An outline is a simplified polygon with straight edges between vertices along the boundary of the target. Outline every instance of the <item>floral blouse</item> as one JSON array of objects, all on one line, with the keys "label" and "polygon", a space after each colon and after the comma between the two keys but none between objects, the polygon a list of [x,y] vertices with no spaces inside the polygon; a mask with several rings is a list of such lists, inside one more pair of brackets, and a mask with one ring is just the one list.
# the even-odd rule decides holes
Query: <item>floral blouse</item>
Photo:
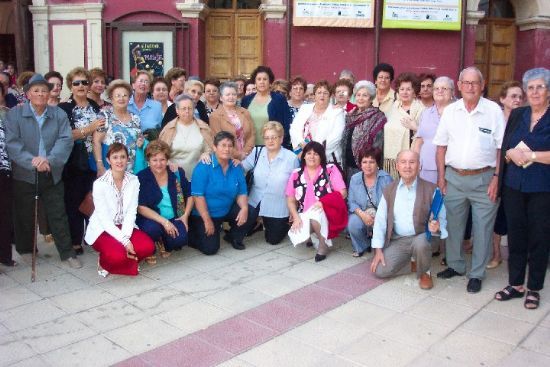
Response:
[{"label": "floral blouse", "polygon": [[[94,110],[90,104],[85,107],[75,106],[72,111],[72,120],[74,123],[74,129],[80,130],[85,128],[89,126],[93,121],[97,119],[98,115]],[[88,135],[84,141],[88,153],[92,153],[93,142],[92,141],[92,135]]]},{"label": "floral blouse", "polygon": [[11,171],[11,165],[8,157],[6,145],[5,129],[4,124],[4,119],[5,115],[4,111],[0,111],[0,171]]},{"label": "floral blouse", "polygon": [[127,171],[132,172],[135,161],[137,148],[137,141],[141,134],[140,119],[138,115],[131,113],[131,120],[127,122],[122,122],[115,114],[112,108],[108,108],[103,110],[99,113],[99,117],[105,117],[105,125],[103,129],[106,133],[103,143],[108,146],[113,143],[118,142],[124,144],[128,149],[129,153]]}]

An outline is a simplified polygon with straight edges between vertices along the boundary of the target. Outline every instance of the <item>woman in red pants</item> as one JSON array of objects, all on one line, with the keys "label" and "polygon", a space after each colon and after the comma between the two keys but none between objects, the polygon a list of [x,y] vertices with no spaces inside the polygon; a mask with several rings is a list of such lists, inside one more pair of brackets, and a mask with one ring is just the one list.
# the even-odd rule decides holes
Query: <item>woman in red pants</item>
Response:
[{"label": "woman in red pants", "polygon": [[154,243],[146,234],[135,227],[135,222],[138,203],[139,182],[136,176],[126,171],[128,160],[128,150],[122,143],[112,143],[108,149],[107,158],[111,168],[93,183],[93,199],[95,209],[90,219],[85,238],[86,243],[91,244],[99,254],[98,273],[102,276],[106,276],[110,273],[125,275],[138,275],[138,262],[154,253]]}]

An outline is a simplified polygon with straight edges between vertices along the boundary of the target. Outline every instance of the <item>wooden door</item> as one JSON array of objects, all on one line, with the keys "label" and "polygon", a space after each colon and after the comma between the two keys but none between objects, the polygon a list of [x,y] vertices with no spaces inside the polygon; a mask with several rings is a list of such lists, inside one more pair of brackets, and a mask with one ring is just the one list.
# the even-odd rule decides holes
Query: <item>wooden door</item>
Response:
[{"label": "wooden door", "polygon": [[206,22],[206,76],[222,79],[230,79],[238,75],[249,76],[256,66],[260,65],[262,61],[262,22],[259,12],[254,9],[212,9]]},{"label": "wooden door", "polygon": [[494,19],[488,18],[481,20],[477,28],[476,39],[475,64],[482,72],[486,80],[486,86],[489,98],[497,100],[501,85],[505,82],[513,79],[514,73],[516,34],[516,26],[513,19]]},{"label": "wooden door", "polygon": [[206,77],[215,77],[221,79],[227,79],[232,78],[234,74],[233,70],[234,40],[234,12],[230,11],[223,11],[212,11],[209,16],[206,23],[206,69]]}]

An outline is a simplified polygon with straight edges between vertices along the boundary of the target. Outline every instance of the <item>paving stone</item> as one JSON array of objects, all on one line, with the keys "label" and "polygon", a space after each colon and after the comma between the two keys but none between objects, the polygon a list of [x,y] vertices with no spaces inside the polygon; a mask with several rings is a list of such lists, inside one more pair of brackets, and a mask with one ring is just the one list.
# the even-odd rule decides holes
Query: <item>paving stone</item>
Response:
[{"label": "paving stone", "polygon": [[22,330],[16,333],[17,337],[22,341],[31,346],[37,353],[42,354],[50,351],[79,341],[96,335],[96,333],[72,316],[65,316],[52,321],[48,322]]},{"label": "paving stone", "polygon": [[169,324],[176,327],[182,331],[181,336],[203,329],[227,318],[234,314],[201,300],[196,300],[196,301],[180,306],[178,309],[162,313],[155,316],[155,317],[165,321]]},{"label": "paving stone", "polygon": [[75,313],[93,308],[114,301],[117,297],[102,289],[94,285],[89,285],[87,288],[64,294],[50,298],[50,300],[62,309],[69,313]]},{"label": "paving stone", "polygon": [[405,366],[420,355],[425,352],[421,349],[414,348],[399,342],[379,335],[368,334],[357,340],[349,346],[339,351],[338,354],[343,356],[361,365],[386,367],[392,367]]},{"label": "paving stone", "polygon": [[2,289],[1,292],[2,296],[0,298],[0,311],[4,311],[9,309],[41,300],[42,298],[35,293],[26,288],[21,286],[17,284],[16,286],[8,288]]},{"label": "paving stone", "polygon": [[96,367],[108,366],[131,357],[130,353],[103,336],[99,335],[52,351],[42,355],[50,365],[58,367],[81,367],[98,366]]},{"label": "paving stone", "polygon": [[459,330],[463,330],[482,336],[513,345],[516,345],[535,327],[531,324],[526,322],[513,319],[509,317],[482,310],[460,326]]},{"label": "paving stone", "polygon": [[442,324],[432,322],[409,315],[405,314],[395,315],[390,322],[383,324],[379,324],[378,328],[373,333],[399,342],[415,348],[426,349],[431,345],[444,338],[447,334],[451,332],[453,328]]},{"label": "paving stone", "polygon": [[13,335],[0,335],[0,366],[7,366],[15,363],[29,358],[35,356],[36,354],[29,345],[19,340]]},{"label": "paving stone", "polygon": [[456,363],[460,363],[467,366],[478,365],[491,366],[495,365],[505,356],[511,353],[514,348],[512,345],[462,331],[456,330],[448,336],[431,347],[429,351],[433,354]]},{"label": "paving stone", "polygon": [[115,329],[128,324],[135,322],[144,318],[143,312],[137,308],[122,300],[118,300],[95,307],[75,314],[75,316],[87,326],[98,332],[104,332]]},{"label": "paving stone", "polygon": [[255,366],[270,367],[292,366],[309,367],[324,367],[332,366],[345,367],[352,366],[356,367],[359,365],[332,354],[321,350],[308,345],[295,338],[283,335],[242,354],[238,358]]},{"label": "paving stone", "polygon": [[0,322],[12,332],[21,330],[50,321],[51,321],[66,315],[67,314],[63,311],[52,302],[48,300],[41,300],[38,301],[7,310],[0,313]]},{"label": "paving stone", "polygon": [[526,339],[521,345],[522,348],[549,356],[550,356],[550,328],[542,327],[536,327],[530,335]]},{"label": "paving stone", "polygon": [[176,339],[181,336],[181,331],[178,329],[157,318],[147,318],[110,331],[103,334],[107,338],[131,353],[136,354],[151,350],[154,348],[159,347]]},{"label": "paving stone", "polygon": [[245,287],[259,291],[273,297],[279,297],[293,291],[304,287],[306,283],[296,279],[288,277],[279,273],[274,273],[270,274],[267,274],[241,284]]},{"label": "paving stone", "polygon": [[203,300],[216,306],[234,313],[239,313],[261,305],[273,299],[273,298],[264,293],[238,285],[236,285],[203,298]]},{"label": "paving stone", "polygon": [[195,301],[196,299],[191,296],[186,294],[182,291],[173,288],[168,286],[159,286],[159,287],[125,298],[125,301],[132,305],[137,307],[148,314],[153,315],[166,311],[176,309],[185,304]]}]

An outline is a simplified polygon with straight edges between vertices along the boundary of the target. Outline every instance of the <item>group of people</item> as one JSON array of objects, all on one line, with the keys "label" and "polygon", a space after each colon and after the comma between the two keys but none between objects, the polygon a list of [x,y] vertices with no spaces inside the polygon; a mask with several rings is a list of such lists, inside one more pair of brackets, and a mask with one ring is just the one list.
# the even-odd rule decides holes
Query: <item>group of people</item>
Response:
[{"label": "group of people", "polygon": [[[407,270],[409,263],[423,289],[432,289],[431,256],[443,250],[446,269],[436,275],[444,280],[467,272],[463,241],[469,220],[473,242],[472,264],[468,272],[467,292],[479,293],[487,269],[501,264],[500,236],[509,235],[509,285],[494,296],[502,301],[525,296],[525,308],[537,308],[549,258],[548,213],[543,209],[550,197],[550,154],[549,69],[539,68],[526,71],[522,82],[504,83],[498,104],[482,96],[485,84],[482,73],[473,66],[461,71],[456,86],[462,98],[455,99],[455,82],[449,77],[404,72],[395,77],[393,66],[383,63],[375,66],[371,80],[356,81],[352,72],[344,70],[334,85],[323,79],[310,86],[302,77],[277,81],[269,66],[257,66],[248,81],[242,78],[224,82],[188,77],[185,69],[171,68],[164,77],[154,79],[147,71],[137,71],[130,83],[117,78],[107,85],[107,75],[100,69],[75,68],[64,78],[71,96],[62,102],[58,96],[64,81],[60,73],[32,74],[24,85],[25,99],[0,116],[0,190],[14,194],[2,198],[0,259],[3,265],[15,265],[11,257],[11,228],[18,253],[32,252],[32,213],[35,194],[40,197],[47,222],[61,258],[74,267],[82,266],[77,257],[85,242],[99,252],[98,271],[103,277],[110,273],[136,275],[142,258],[151,264],[188,244],[209,256],[218,252],[221,238],[237,250],[244,250],[246,236],[263,229],[266,242],[276,245],[289,236],[291,243],[315,247],[315,262],[326,260],[334,239],[345,229],[357,258],[375,249],[370,269],[379,277],[390,277]],[[0,105],[8,99],[2,74]],[[435,209],[441,195],[445,204]],[[527,264],[530,273],[524,287]],[[93,212],[82,209],[93,205]],[[14,218],[13,225],[3,218]]]}]

